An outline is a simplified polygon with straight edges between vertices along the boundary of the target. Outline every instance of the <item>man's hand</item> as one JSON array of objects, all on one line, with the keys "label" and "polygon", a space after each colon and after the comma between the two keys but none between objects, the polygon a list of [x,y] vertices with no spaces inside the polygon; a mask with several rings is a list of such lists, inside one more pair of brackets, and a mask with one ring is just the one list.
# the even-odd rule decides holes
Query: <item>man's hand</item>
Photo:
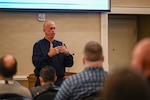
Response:
[{"label": "man's hand", "polygon": [[59,51],[60,53],[64,53],[65,55],[69,55],[69,52],[65,46],[63,42],[62,45],[63,46],[58,46]]},{"label": "man's hand", "polygon": [[53,46],[50,42],[50,48],[48,54],[50,57],[55,56],[53,55],[59,54],[59,50],[58,47],[53,48]]}]

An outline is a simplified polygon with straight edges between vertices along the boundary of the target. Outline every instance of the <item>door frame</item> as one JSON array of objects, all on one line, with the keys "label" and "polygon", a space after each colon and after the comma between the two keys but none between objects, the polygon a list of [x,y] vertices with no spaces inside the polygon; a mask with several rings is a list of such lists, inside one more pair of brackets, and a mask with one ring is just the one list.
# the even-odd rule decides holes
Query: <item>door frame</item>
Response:
[{"label": "door frame", "polygon": [[150,8],[146,7],[120,7],[115,6],[111,7],[111,12],[107,12],[101,13],[101,23],[100,21],[101,29],[101,41],[100,41],[103,48],[103,52],[105,59],[103,64],[104,68],[104,70],[109,71],[108,55],[108,14],[141,14],[139,15],[144,14],[150,14]]}]

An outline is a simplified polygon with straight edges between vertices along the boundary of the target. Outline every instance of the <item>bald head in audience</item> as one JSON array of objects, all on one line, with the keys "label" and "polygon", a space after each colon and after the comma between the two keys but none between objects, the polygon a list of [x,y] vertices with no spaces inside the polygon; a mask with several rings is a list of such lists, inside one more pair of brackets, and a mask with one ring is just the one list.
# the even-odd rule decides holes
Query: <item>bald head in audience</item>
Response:
[{"label": "bald head in audience", "polygon": [[132,59],[131,64],[133,68],[140,72],[144,75],[146,76],[150,76],[150,38],[145,38],[141,40],[140,40],[135,47],[132,54]]},{"label": "bald head in audience", "polygon": [[17,71],[17,62],[15,58],[11,55],[6,55],[0,58],[0,77],[1,79],[6,78],[13,78],[14,74],[15,75]]}]

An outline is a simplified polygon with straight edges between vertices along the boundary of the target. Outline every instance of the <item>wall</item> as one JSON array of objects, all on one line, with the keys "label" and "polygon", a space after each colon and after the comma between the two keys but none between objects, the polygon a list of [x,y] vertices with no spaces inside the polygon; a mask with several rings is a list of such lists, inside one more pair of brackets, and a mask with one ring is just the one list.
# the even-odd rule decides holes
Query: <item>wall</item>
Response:
[{"label": "wall", "polygon": [[[41,39],[44,35],[42,31],[42,22],[37,21],[37,13],[33,12],[0,12],[0,45],[1,47],[0,52],[0,56],[10,53],[14,55],[17,59],[19,64],[18,69],[18,75],[27,75],[33,73],[34,67],[32,64],[31,60],[32,50],[33,45],[37,40]],[[66,43],[67,46],[70,51],[70,52],[75,53],[74,57],[75,61],[75,63],[73,67],[68,69],[67,67],[67,71],[79,72],[83,69],[81,61],[81,59],[83,47],[87,41],[91,40],[102,41],[100,40],[101,28],[100,30],[101,24],[100,26],[101,20],[101,15],[98,13],[50,13],[46,13],[46,19],[50,19],[55,21],[57,26],[57,33],[56,38],[61,40]],[[119,0],[111,0],[111,7],[117,6],[118,7],[150,7],[150,0],[125,0],[122,2]],[[108,48],[103,49],[107,51]],[[123,14],[123,11],[119,11],[122,12]],[[105,58],[108,59],[108,57]]]},{"label": "wall", "polygon": [[[32,57],[32,48],[35,42],[40,39],[43,38],[44,34],[42,30],[42,26],[43,22],[41,22],[37,21],[37,13],[33,12],[0,12],[0,48],[1,46],[0,52],[0,56],[2,56],[6,54],[13,54],[16,58],[18,61],[18,71],[17,75],[28,75],[32,73],[33,73],[34,67],[32,64],[31,55]],[[68,69],[67,67],[67,71],[75,72],[79,72],[83,69],[81,60],[83,47],[87,41],[94,40],[100,42],[100,19],[101,17],[99,13],[46,13],[46,19],[50,19],[56,22],[57,31],[56,29],[56,39],[58,39],[64,42],[67,46],[71,53],[74,53],[74,61],[75,63],[73,67]]]},{"label": "wall", "polygon": [[120,6],[125,7],[150,7],[150,0],[111,0],[111,6],[119,6],[122,7]]}]

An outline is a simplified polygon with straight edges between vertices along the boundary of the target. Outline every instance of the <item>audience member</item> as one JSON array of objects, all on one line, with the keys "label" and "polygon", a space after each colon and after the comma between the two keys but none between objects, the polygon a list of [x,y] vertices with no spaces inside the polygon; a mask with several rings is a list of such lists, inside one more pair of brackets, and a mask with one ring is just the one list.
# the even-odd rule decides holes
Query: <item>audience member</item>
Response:
[{"label": "audience member", "polygon": [[141,40],[136,44],[136,45],[133,51],[132,55],[132,59],[131,63],[132,67],[138,71],[139,72],[146,77],[150,87],[150,38],[145,38]]},{"label": "audience member", "polygon": [[148,85],[147,83],[142,76],[138,73],[132,70],[128,69],[123,69],[125,70],[121,70],[114,73],[110,75],[108,79],[106,80],[102,93],[100,94],[101,96],[102,97],[98,100],[149,100],[149,96]]},{"label": "audience member", "polygon": [[94,41],[89,41],[85,46],[84,51],[84,55],[82,59],[83,64],[85,67],[85,69],[81,72],[71,76],[66,79],[61,86],[61,87],[56,96],[55,100],[77,100],[82,97],[82,96],[87,94],[87,95],[92,93],[99,92],[103,87],[104,82],[107,78],[108,77],[108,73],[103,70],[102,64],[104,60],[103,54],[102,52],[102,48],[100,44]]},{"label": "audience member", "polygon": [[42,67],[46,66],[47,65],[53,66],[55,68],[57,77],[57,82],[56,80],[55,85],[60,86],[64,79],[65,71],[65,67],[71,67],[73,64],[73,57],[69,52],[66,47],[65,44],[59,41],[54,39],[56,33],[55,32],[56,27],[54,22],[47,20],[49,21],[45,21],[43,25],[43,30],[45,34],[45,37],[34,44],[33,50],[32,61],[35,67],[34,74],[35,74],[37,78],[35,86],[39,86],[40,84],[39,77],[39,73]]},{"label": "audience member", "polygon": [[42,86],[38,86],[31,89],[32,95],[33,93],[33,98],[43,93],[43,92],[50,91],[52,91],[55,95],[57,93],[58,89],[59,88],[55,86],[54,83],[55,82],[57,78],[55,69],[53,67],[49,66],[46,66],[42,68],[40,72],[40,78],[39,76],[40,82]]},{"label": "audience member", "polygon": [[13,76],[16,74],[17,70],[17,62],[15,58],[11,55],[6,55],[0,58],[0,95],[7,94],[14,94],[29,98],[31,99],[32,98],[31,91],[30,93],[29,89],[26,88],[20,85],[16,85],[14,79],[13,81]]}]

